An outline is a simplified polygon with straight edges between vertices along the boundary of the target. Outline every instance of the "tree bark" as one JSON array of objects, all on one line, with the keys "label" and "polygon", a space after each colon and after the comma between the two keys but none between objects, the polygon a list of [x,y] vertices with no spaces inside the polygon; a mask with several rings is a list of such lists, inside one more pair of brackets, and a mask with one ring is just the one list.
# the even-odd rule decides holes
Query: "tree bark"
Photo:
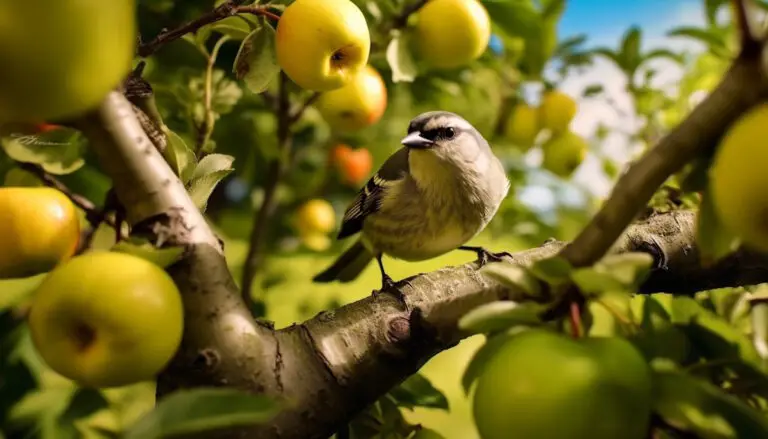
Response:
[{"label": "tree bark", "polygon": [[[117,195],[125,207],[134,230],[165,242],[187,247],[183,259],[169,268],[182,293],[185,306],[185,335],[178,355],[158,379],[158,397],[183,387],[228,386],[270,395],[286,403],[286,407],[271,423],[246,429],[234,429],[215,436],[225,438],[327,438],[360,411],[416,371],[434,355],[457,344],[466,335],[456,326],[459,319],[476,306],[498,300],[523,300],[523,295],[481,275],[473,263],[416,276],[400,286],[405,298],[403,303],[388,291],[369,296],[333,311],[324,312],[305,322],[276,330],[251,318],[227,268],[219,243],[182,185],[143,132],[129,103],[119,93],[112,93],[96,112],[80,123],[107,173],[113,178]],[[700,266],[695,243],[695,213],[679,211],[656,215],[630,226],[611,248],[611,252],[645,251],[654,257],[654,268],[642,287],[643,292],[660,291],[685,295],[703,289],[751,284],[768,280],[768,256],[743,250],[706,269]],[[523,265],[559,253],[567,243],[551,241],[539,247],[514,254],[510,262]]]}]

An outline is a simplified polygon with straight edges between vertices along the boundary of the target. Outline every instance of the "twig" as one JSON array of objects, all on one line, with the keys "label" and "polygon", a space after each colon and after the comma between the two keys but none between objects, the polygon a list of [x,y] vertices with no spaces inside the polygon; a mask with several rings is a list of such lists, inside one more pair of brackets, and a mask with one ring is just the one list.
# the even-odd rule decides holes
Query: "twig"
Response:
[{"label": "twig", "polygon": [[289,118],[289,122],[291,125],[297,122],[301,117],[309,106],[311,106],[320,96],[320,92],[315,92],[309,96],[305,102],[298,108],[293,112]]},{"label": "twig", "polygon": [[268,10],[266,6],[238,6],[237,2],[229,1],[222,4],[210,12],[173,30],[165,30],[149,42],[140,45],[138,52],[139,57],[148,57],[158,50],[163,45],[176,40],[189,33],[192,33],[207,25],[241,13],[247,13],[264,16],[275,21],[279,20],[279,16]]},{"label": "twig", "polygon": [[734,19],[739,32],[742,52],[747,52],[754,53],[755,51],[760,52],[762,45],[758,38],[755,37],[752,30],[752,22],[751,22],[748,9],[751,5],[751,0],[731,0],[732,6],[731,10],[734,15]]},{"label": "twig", "polygon": [[243,299],[249,306],[253,304],[252,293],[253,280],[261,263],[262,254],[261,249],[268,226],[276,208],[276,201],[275,197],[277,188],[284,174],[291,146],[289,106],[287,83],[287,76],[281,72],[279,81],[278,100],[278,124],[277,131],[279,156],[270,163],[264,192],[264,197],[261,205],[254,216],[253,227],[249,242],[249,248],[245,261],[241,283],[241,288]]},{"label": "twig", "polygon": [[198,135],[197,154],[199,155],[209,140],[213,132],[215,123],[215,117],[212,109],[213,81],[213,69],[220,50],[224,43],[230,40],[230,36],[224,35],[216,42],[207,60],[205,75],[204,96],[204,120],[198,128]]},{"label": "twig", "polygon": [[570,316],[569,320],[571,329],[571,334],[574,338],[578,338],[582,337],[582,326],[581,311],[579,303],[574,301],[569,304]]},{"label": "twig", "polygon": [[407,24],[409,17],[423,7],[427,2],[427,0],[419,0],[409,5],[406,5],[403,10],[399,15],[394,18],[392,28],[390,29],[399,29],[404,28]]}]

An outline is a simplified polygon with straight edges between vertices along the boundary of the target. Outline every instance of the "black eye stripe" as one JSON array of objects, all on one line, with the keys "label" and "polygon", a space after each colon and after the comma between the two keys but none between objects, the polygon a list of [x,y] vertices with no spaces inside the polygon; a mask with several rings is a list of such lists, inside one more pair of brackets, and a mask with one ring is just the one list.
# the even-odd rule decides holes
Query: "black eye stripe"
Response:
[{"label": "black eye stripe", "polygon": [[437,128],[421,132],[421,136],[425,138],[430,140],[443,139],[451,139],[456,137],[462,131],[460,128],[450,127],[443,128]]}]

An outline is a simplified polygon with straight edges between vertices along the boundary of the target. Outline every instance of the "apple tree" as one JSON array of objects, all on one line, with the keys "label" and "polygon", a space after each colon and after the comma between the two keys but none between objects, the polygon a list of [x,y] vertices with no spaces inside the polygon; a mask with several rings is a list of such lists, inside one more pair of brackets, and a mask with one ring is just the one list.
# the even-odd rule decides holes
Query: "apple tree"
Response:
[{"label": "apple tree", "polygon": [[[643,48],[641,28],[630,27],[615,47],[588,47],[585,35],[557,35],[566,0],[288,0],[262,1],[84,0],[30,1],[0,3],[0,309],[0,438],[421,438],[443,438],[437,427],[410,422],[406,412],[416,407],[449,410],[447,397],[420,370],[427,361],[472,335],[484,339],[461,378],[481,438],[768,438],[768,235],[761,193],[768,153],[760,139],[768,120],[765,36],[757,24],[768,8],[757,0],[702,0],[707,27],[671,29],[669,35],[701,41],[708,50],[695,55]],[[392,152],[413,116],[436,108],[464,115],[489,141],[505,165],[514,189],[486,231],[494,245],[515,247],[511,258],[480,267],[475,263],[446,267],[404,279],[394,291],[357,291],[355,299],[298,304],[291,279],[308,278],[346,245],[332,240],[339,213]],[[628,131],[605,125],[588,139],[571,129],[580,106],[560,85],[599,58],[611,61],[625,76],[637,123]],[[575,188],[569,181],[588,155],[599,158],[614,187],[609,196],[573,206],[563,203],[547,216],[522,203],[514,192],[535,176],[559,195]],[[610,133],[620,133],[637,146],[637,157],[621,171],[601,147]],[[654,82],[658,58],[679,64],[686,72],[673,92]],[[303,319],[282,328],[267,320],[277,302],[303,309]],[[602,83],[586,86],[581,99],[605,99]]]}]

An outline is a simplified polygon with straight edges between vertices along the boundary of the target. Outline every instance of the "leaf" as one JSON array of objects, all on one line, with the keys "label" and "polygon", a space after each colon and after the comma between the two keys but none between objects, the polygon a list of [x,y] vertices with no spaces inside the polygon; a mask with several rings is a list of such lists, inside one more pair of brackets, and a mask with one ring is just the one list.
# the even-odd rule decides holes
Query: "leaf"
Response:
[{"label": "leaf", "polygon": [[585,88],[582,92],[582,96],[585,97],[593,97],[597,95],[598,95],[604,91],[604,89],[602,84],[593,84],[586,87]]},{"label": "leaf", "polygon": [[547,306],[533,302],[496,301],[479,306],[466,313],[459,321],[459,328],[470,333],[487,333],[507,329],[514,326],[520,326],[537,325],[542,323],[540,315],[546,308]]},{"label": "leaf", "polygon": [[619,68],[623,70],[623,61],[618,53],[608,48],[602,47],[598,47],[585,52],[593,56],[598,55],[604,57],[613,62]]},{"label": "leaf", "polygon": [[716,31],[697,27],[687,27],[686,26],[674,28],[666,34],[671,37],[687,37],[698,41],[706,45],[711,49],[726,50],[726,42],[722,35]]},{"label": "leaf", "polygon": [[275,402],[261,395],[255,395],[228,388],[199,388],[190,390],[179,390],[160,400],[155,409],[145,415],[129,428],[123,439],[158,439],[176,435],[205,432],[223,428],[253,425],[267,422],[277,414],[279,408]]},{"label": "leaf", "polygon": [[707,19],[707,23],[711,26],[715,25],[717,21],[717,14],[720,8],[728,2],[728,0],[705,0],[705,14]]},{"label": "leaf", "polygon": [[678,64],[682,64],[684,61],[683,56],[679,54],[666,49],[656,49],[646,53],[643,57],[642,62],[646,62],[655,59],[661,58],[670,60]]},{"label": "leaf", "polygon": [[35,175],[28,171],[15,167],[6,172],[3,185],[9,187],[36,187],[43,186],[42,181]]},{"label": "leaf", "polygon": [[465,394],[469,394],[473,383],[477,379],[484,369],[489,360],[493,358],[499,349],[503,347],[517,335],[528,328],[519,327],[511,330],[489,336],[486,341],[474,354],[468,364],[462,376],[462,384]]},{"label": "leaf", "polygon": [[649,273],[654,262],[654,258],[649,254],[645,252],[629,252],[625,253],[607,255],[594,266],[602,272],[609,273],[623,285],[627,287],[635,287],[644,281]]},{"label": "leaf", "polygon": [[482,4],[486,8],[493,23],[509,36],[516,36],[521,37],[527,40],[539,37],[542,20],[541,16],[531,0],[482,0]]},{"label": "leaf", "polygon": [[14,134],[7,138],[0,139],[0,145],[8,156],[16,161],[40,165],[48,173],[59,175],[69,174],[81,168],[86,163],[83,159],[86,140],[82,134],[67,129],[53,131],[43,134],[28,135]]},{"label": "leaf", "polygon": [[264,25],[253,31],[243,40],[235,60],[233,70],[237,78],[244,81],[249,90],[255,93],[260,93],[266,90],[280,71],[280,67],[277,62],[275,39],[275,30],[270,26]]},{"label": "leaf", "polygon": [[587,34],[580,34],[575,36],[567,38],[559,42],[554,52],[553,56],[559,57],[564,56],[573,52],[575,48],[585,43],[587,39]]},{"label": "leaf", "polygon": [[442,434],[435,430],[427,428],[422,427],[413,435],[408,438],[414,439],[418,438],[419,439],[446,439]]},{"label": "leaf", "polygon": [[239,15],[235,15],[216,22],[210,25],[210,30],[213,31],[218,32],[229,37],[234,40],[244,40],[250,33],[252,31],[250,22]]},{"label": "leaf", "polygon": [[418,70],[411,51],[410,40],[410,33],[397,31],[394,35],[387,47],[386,52],[386,58],[392,71],[392,80],[394,83],[401,82],[412,82],[418,74]]},{"label": "leaf", "polygon": [[411,409],[415,407],[422,407],[449,410],[449,402],[443,393],[432,385],[432,384],[427,378],[420,374],[416,373],[408,378],[401,384],[395,388],[390,392],[391,396],[397,401],[399,405]]},{"label": "leaf", "polygon": [[709,383],[695,378],[678,370],[655,367],[653,380],[654,384],[654,411],[662,417],[667,423],[676,428],[706,439],[768,437],[768,419],[738,399],[725,393],[719,388]]},{"label": "leaf", "polygon": [[566,5],[566,0],[545,0],[543,4],[541,15],[544,20],[558,20],[562,15],[565,9]]},{"label": "leaf", "polygon": [[621,51],[618,58],[622,61],[620,65],[625,72],[634,72],[641,62],[640,47],[642,32],[640,28],[636,26],[631,26],[624,35],[621,44]]},{"label": "leaf", "polygon": [[112,246],[111,251],[129,254],[140,257],[153,263],[162,268],[166,268],[179,260],[184,252],[184,247],[180,246],[174,247],[167,247],[159,248],[152,244],[148,239],[133,237],[123,240]]},{"label": "leaf", "polygon": [[696,243],[698,243],[701,262],[705,267],[713,264],[719,260],[735,251],[740,246],[740,241],[725,225],[721,223],[715,210],[712,199],[708,189],[701,194],[701,201],[696,219]]},{"label": "leaf", "polygon": [[531,297],[539,297],[541,294],[541,288],[538,280],[525,268],[519,265],[507,262],[498,262],[500,263],[489,264],[480,269],[481,273],[497,281],[508,288],[521,290]]},{"label": "leaf", "polygon": [[196,157],[194,152],[190,149],[179,135],[169,130],[166,132],[168,141],[166,148],[163,153],[164,157],[176,174],[184,183],[188,182],[194,172],[196,165]]},{"label": "leaf", "polygon": [[763,361],[763,365],[768,359],[768,303],[764,302],[757,302],[752,305],[751,310],[751,316],[753,332],[752,340],[756,351]]},{"label": "leaf", "polygon": [[620,282],[610,273],[601,272],[592,267],[587,267],[574,270],[570,276],[580,291],[586,295],[597,295],[609,291],[622,290],[625,286]]},{"label": "leaf", "polygon": [[188,186],[189,193],[198,208],[204,211],[210,196],[217,185],[222,180],[234,170],[231,166],[235,157],[221,154],[210,154],[202,159],[195,170],[195,172]]},{"label": "leaf", "polygon": [[559,256],[552,256],[552,257],[541,259],[534,262],[529,268],[529,270],[532,274],[540,279],[553,284],[557,284],[565,282],[568,280],[573,268],[567,260]]}]

